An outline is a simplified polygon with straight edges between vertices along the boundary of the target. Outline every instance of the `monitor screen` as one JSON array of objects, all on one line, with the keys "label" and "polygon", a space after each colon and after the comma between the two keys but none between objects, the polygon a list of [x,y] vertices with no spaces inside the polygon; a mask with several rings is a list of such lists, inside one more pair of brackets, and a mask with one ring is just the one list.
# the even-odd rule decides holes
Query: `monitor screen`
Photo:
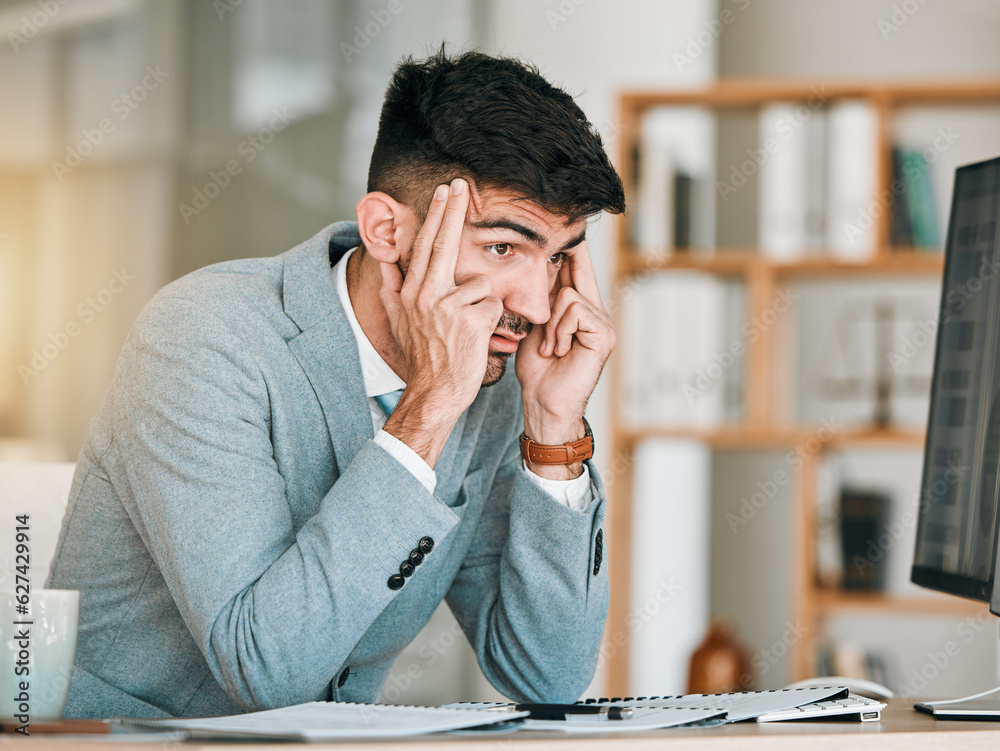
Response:
[{"label": "monitor screen", "polygon": [[1000,206],[1000,158],[957,169],[946,246],[945,263],[923,471],[916,547],[911,579],[919,585],[989,602],[992,594],[997,545],[997,517],[1000,474],[1000,255],[998,251],[997,219]]}]

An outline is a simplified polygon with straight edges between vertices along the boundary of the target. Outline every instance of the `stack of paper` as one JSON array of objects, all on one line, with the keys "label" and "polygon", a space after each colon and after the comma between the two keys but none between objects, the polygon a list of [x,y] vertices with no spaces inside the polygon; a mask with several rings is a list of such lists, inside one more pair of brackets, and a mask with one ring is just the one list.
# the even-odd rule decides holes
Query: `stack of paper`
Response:
[{"label": "stack of paper", "polygon": [[143,727],[186,730],[193,738],[272,739],[303,741],[399,737],[454,730],[500,723],[525,717],[529,714],[504,707],[489,709],[478,707],[423,707],[335,702],[314,702],[277,709],[224,717],[188,719],[130,720],[132,724]]}]

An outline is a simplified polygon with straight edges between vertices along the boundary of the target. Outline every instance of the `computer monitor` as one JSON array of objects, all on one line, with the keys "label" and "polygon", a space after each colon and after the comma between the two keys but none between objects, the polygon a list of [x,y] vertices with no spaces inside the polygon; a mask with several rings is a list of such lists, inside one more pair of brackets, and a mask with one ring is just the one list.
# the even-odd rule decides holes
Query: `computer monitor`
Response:
[{"label": "computer monitor", "polygon": [[[918,585],[989,603],[991,612],[1000,616],[998,505],[1000,498],[1000,234],[996,231],[1000,212],[1000,157],[957,169],[947,239],[921,488],[916,547],[910,579]],[[943,702],[921,702],[916,707],[940,717],[968,717],[1000,719],[1000,687],[982,694]]]}]

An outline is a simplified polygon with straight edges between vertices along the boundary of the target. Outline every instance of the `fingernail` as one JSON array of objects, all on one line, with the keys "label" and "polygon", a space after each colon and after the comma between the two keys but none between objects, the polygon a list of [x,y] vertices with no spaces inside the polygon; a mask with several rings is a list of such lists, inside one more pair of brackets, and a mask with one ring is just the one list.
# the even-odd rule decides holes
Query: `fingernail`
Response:
[{"label": "fingernail", "polygon": [[440,201],[445,199],[448,191],[448,187],[444,185],[440,185],[435,189],[434,198],[435,200]]},{"label": "fingernail", "polygon": [[455,179],[451,184],[451,191],[452,195],[458,195],[464,192],[465,188],[465,181],[461,179]]}]

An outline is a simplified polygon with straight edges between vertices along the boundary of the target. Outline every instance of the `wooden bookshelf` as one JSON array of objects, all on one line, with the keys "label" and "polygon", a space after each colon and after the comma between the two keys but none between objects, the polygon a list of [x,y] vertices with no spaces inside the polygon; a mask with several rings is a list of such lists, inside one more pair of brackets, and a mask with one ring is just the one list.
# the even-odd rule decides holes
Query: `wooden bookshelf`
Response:
[{"label": "wooden bookshelf", "polygon": [[669,270],[690,270],[730,276],[744,276],[759,267],[779,277],[812,276],[852,276],[860,274],[915,275],[940,275],[943,269],[941,253],[894,248],[892,253],[880,254],[866,262],[848,262],[820,255],[795,261],[779,262],[768,261],[758,256],[755,249],[729,249],[709,254],[690,252],[656,258],[641,255],[633,248],[627,246],[620,259],[619,271],[625,276]]},{"label": "wooden bookshelf", "polygon": [[[944,595],[902,597],[884,593],[856,593],[820,588],[816,570],[816,500],[818,467],[827,451],[856,447],[920,449],[925,438],[921,430],[850,429],[825,439],[816,450],[817,426],[780,424],[774,414],[775,331],[769,329],[747,346],[742,422],[709,429],[625,425],[618,405],[623,394],[622,353],[617,351],[609,373],[614,398],[610,417],[614,471],[608,527],[611,561],[611,608],[606,635],[624,628],[631,605],[632,470],[636,445],[650,438],[680,438],[698,441],[716,450],[781,450],[810,445],[804,465],[796,476],[790,580],[792,615],[810,625],[809,636],[792,646],[792,680],[813,674],[817,635],[824,619],[839,613],[876,613],[974,615],[985,606]],[[734,109],[756,110],[767,104],[805,102],[821,94],[825,106],[840,100],[861,100],[871,104],[877,120],[877,163],[873,165],[879,195],[891,185],[891,141],[896,113],[912,107],[1000,105],[1000,78],[976,80],[936,80],[893,82],[844,81],[813,84],[794,81],[725,80],[706,90],[624,92],[619,100],[621,135],[619,164],[625,186],[633,185],[632,160],[643,116],[651,109],[666,106],[694,106],[717,112]],[[695,271],[742,280],[747,290],[747,320],[770,308],[779,284],[791,279],[851,278],[876,276],[940,278],[943,267],[942,253],[890,246],[890,211],[882,211],[875,219],[876,249],[865,261],[843,261],[817,251],[793,261],[771,261],[752,247],[732,247],[645,255],[629,244],[628,215],[618,219],[613,310],[621,328],[622,296],[631,283],[652,273]],[[630,671],[627,650],[613,649],[608,665],[608,696],[628,693]]]}]

